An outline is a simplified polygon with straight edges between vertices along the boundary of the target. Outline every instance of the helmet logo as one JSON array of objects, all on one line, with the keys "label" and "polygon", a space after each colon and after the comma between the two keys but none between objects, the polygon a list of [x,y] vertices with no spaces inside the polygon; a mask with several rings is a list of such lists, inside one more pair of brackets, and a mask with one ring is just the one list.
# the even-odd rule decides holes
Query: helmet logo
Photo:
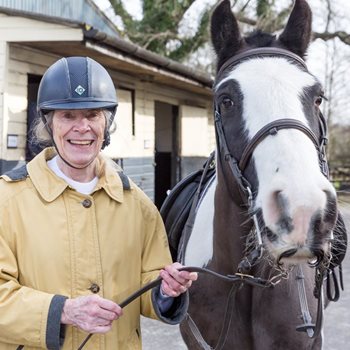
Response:
[{"label": "helmet logo", "polygon": [[82,95],[84,93],[85,89],[80,85],[78,85],[75,90],[75,91],[77,94]]}]

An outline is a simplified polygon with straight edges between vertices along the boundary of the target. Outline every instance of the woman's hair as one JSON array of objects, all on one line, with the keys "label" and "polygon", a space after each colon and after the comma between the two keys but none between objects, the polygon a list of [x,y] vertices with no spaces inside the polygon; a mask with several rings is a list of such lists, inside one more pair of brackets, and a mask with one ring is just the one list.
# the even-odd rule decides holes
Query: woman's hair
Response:
[{"label": "woman's hair", "polygon": [[[49,131],[52,127],[52,120],[54,115],[54,111],[50,111],[44,115],[44,119],[46,120],[46,124],[39,116],[34,120],[32,130],[29,135],[29,143],[31,146],[44,148],[46,147],[53,146],[53,141]],[[106,125],[107,129],[111,132],[115,131],[115,127],[110,128],[112,125],[111,120],[112,112],[108,110],[104,109],[102,111],[104,114],[106,121]]]}]

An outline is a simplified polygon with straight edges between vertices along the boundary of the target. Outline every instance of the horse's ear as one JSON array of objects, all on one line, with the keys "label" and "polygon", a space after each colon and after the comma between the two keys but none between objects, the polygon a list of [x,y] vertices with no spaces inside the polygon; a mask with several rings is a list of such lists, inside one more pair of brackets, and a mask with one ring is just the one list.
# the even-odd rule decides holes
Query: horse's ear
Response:
[{"label": "horse's ear", "polygon": [[295,3],[286,26],[283,32],[279,37],[279,41],[288,49],[303,58],[305,56],[310,40],[311,36],[312,14],[311,10],[308,4],[305,0],[295,0]]},{"label": "horse's ear", "polygon": [[217,5],[212,14],[211,19],[211,40],[218,58],[218,69],[227,59],[235,54],[239,49],[241,45],[241,35],[239,29],[238,23],[236,19],[231,10],[230,0],[223,0]]}]

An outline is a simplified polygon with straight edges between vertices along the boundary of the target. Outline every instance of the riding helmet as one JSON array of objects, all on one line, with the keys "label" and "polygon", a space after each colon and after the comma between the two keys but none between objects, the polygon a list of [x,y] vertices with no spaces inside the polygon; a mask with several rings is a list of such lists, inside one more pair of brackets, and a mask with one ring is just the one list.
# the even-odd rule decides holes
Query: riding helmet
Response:
[{"label": "riding helmet", "polygon": [[[38,113],[46,124],[45,116],[49,111],[60,110],[85,109],[106,109],[111,111],[111,117],[108,125],[112,125],[118,103],[114,84],[107,70],[100,64],[94,60],[88,57],[69,57],[62,58],[49,67],[41,80],[38,91],[37,106]],[[106,127],[104,147],[109,144],[109,131]]]}]

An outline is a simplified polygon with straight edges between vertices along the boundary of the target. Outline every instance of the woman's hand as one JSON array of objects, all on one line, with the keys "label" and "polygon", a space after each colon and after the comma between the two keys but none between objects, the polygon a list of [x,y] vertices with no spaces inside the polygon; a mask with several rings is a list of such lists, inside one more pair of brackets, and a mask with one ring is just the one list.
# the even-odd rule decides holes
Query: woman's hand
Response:
[{"label": "woman's hand", "polygon": [[118,319],[123,313],[121,307],[117,304],[109,300],[103,298],[97,295],[90,295],[88,296],[83,296],[72,299],[67,299],[65,302],[61,318],[61,323],[73,325],[88,333],[106,333],[111,329],[113,321]]},{"label": "woman's hand", "polygon": [[177,262],[167,266],[159,273],[162,278],[161,289],[163,293],[171,297],[176,297],[188,290],[192,284],[193,281],[197,280],[198,276],[197,272],[177,271],[184,266]]}]

